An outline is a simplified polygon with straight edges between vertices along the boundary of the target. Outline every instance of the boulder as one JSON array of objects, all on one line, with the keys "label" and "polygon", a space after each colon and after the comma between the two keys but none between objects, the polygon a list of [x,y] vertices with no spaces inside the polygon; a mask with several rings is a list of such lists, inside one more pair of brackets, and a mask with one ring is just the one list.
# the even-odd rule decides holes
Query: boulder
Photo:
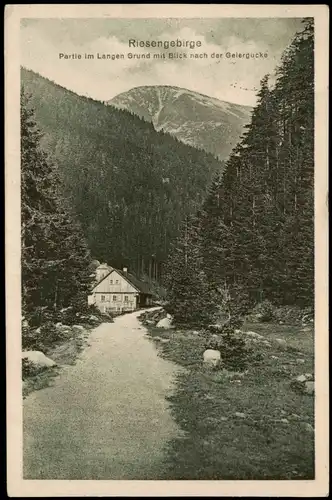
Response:
[{"label": "boulder", "polygon": [[314,427],[310,424],[306,422],[303,422],[301,425],[303,429],[309,432],[310,433],[314,433]]},{"label": "boulder", "polygon": [[236,417],[241,418],[246,418],[246,417],[245,413],[240,412],[236,412],[235,415]]},{"label": "boulder", "polygon": [[40,351],[26,351],[22,352],[22,359],[26,359],[34,364],[39,366],[42,367],[51,367],[56,366],[56,363],[52,360],[44,355],[45,354]]},{"label": "boulder", "polygon": [[84,330],[84,327],[81,325],[73,325],[73,328],[80,330]]},{"label": "boulder", "polygon": [[306,375],[304,374],[301,375],[296,378],[297,383],[298,382],[303,383],[307,381]]},{"label": "boulder", "polygon": [[162,319],[157,323],[156,327],[159,328],[169,329],[172,328],[172,323],[170,318],[167,317]]},{"label": "boulder", "polygon": [[315,383],[312,381],[306,381],[305,384],[304,391],[306,394],[313,395],[315,391]]},{"label": "boulder", "polygon": [[208,349],[203,353],[203,357],[204,363],[206,363],[213,366],[216,366],[221,359],[221,356],[220,351],[212,349]]},{"label": "boulder", "polygon": [[56,328],[61,328],[62,327],[62,323],[61,322],[57,322],[55,325]]},{"label": "boulder", "polygon": [[296,361],[298,364],[302,364],[306,361],[305,360],[301,358],[297,358]]},{"label": "boulder", "polygon": [[281,346],[286,346],[287,344],[286,340],[278,338],[276,338],[275,341]]}]

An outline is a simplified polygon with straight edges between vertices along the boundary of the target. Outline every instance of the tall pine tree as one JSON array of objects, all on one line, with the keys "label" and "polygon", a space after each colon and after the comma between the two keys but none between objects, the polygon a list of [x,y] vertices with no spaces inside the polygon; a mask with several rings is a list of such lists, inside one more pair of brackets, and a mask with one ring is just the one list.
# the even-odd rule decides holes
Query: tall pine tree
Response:
[{"label": "tall pine tree", "polygon": [[77,310],[87,307],[87,297],[91,282],[89,267],[91,260],[81,229],[62,197],[60,181],[56,168],[41,148],[41,134],[36,125],[33,112],[29,104],[29,99],[22,88],[21,95],[21,222],[22,244],[22,280],[23,314],[27,320],[34,324],[40,324],[56,315],[57,311],[63,307],[73,306]]}]

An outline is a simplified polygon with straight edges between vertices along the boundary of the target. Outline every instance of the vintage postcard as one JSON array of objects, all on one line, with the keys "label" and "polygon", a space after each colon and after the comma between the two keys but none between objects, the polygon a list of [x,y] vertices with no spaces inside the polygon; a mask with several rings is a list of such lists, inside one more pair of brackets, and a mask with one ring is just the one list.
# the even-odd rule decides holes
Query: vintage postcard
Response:
[{"label": "vintage postcard", "polygon": [[117,5],[10,5],[5,12],[6,162],[6,266],[8,495],[13,497],[72,496],[211,496],[320,497],[328,495],[328,225],[327,162],[328,44],[329,10],[325,5]]}]

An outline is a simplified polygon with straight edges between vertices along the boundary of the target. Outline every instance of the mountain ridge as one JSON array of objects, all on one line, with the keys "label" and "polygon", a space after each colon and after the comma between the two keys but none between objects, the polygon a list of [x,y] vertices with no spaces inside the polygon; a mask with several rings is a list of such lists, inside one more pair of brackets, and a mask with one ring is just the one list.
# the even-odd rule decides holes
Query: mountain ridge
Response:
[{"label": "mountain ridge", "polygon": [[198,92],[181,87],[166,85],[147,85],[135,87],[114,97],[105,103],[119,109],[124,109],[131,112],[152,123],[156,131],[162,130],[176,137],[185,144],[207,151],[222,160],[226,159],[237,142],[245,127],[250,122],[252,107],[220,100]]}]

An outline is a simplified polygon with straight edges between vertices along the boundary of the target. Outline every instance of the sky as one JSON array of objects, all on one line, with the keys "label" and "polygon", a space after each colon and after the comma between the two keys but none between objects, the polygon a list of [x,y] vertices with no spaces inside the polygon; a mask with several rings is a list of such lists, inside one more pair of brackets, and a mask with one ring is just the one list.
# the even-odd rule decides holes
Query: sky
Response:
[{"label": "sky", "polygon": [[[107,101],[121,93],[141,85],[171,85],[199,92],[222,100],[254,107],[259,83],[265,74],[270,74],[273,83],[273,74],[280,61],[282,53],[292,40],[295,33],[301,29],[301,18],[277,18],[169,19],[103,19],[23,19],[21,25],[21,65],[38,73],[75,92],[98,100]],[[201,47],[195,49],[171,48],[167,50],[156,48],[129,48],[129,39],[148,41],[182,40],[201,41]],[[266,58],[226,58],[226,52],[237,53],[268,53]],[[124,59],[96,59],[98,54],[124,54]],[[58,54],[81,54],[82,59],[66,59]],[[188,55],[185,59],[170,59],[168,52]],[[128,53],[140,55],[150,53],[150,58],[128,58]],[[206,53],[208,57],[193,59],[188,56],[192,53],[200,54]],[[154,59],[154,53],[165,53],[166,59]],[[84,59],[86,53],[94,55],[94,59]],[[211,54],[223,54],[218,58],[213,58]]]}]

